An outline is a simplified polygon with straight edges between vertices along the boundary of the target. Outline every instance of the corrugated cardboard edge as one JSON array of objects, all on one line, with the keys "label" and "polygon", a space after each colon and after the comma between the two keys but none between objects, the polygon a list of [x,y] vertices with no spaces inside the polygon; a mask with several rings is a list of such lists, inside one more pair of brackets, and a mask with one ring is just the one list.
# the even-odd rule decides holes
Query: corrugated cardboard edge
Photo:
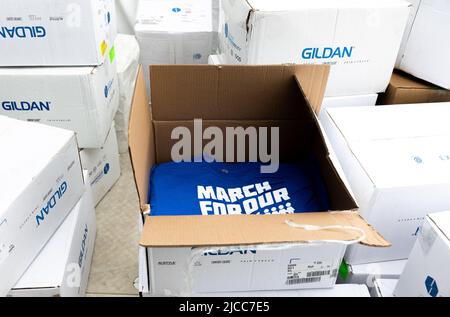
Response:
[{"label": "corrugated cardboard edge", "polygon": [[284,215],[250,215],[216,216],[160,216],[150,217],[145,221],[144,228],[140,241],[140,245],[146,247],[189,247],[212,246],[250,245],[261,244],[296,243],[306,243],[315,241],[332,240],[348,241],[357,239],[360,235],[357,231],[337,229],[329,229],[317,231],[309,231],[289,226],[285,221],[290,220],[296,223],[322,226],[335,225],[351,226],[359,228],[365,232],[366,236],[361,244],[378,247],[389,247],[389,243],[355,211],[340,211],[336,212],[303,213]]},{"label": "corrugated cardboard edge", "polygon": [[153,146],[154,132],[149,102],[144,80],[142,67],[140,67],[138,73],[132,101],[128,134],[129,134],[129,152],[132,168],[140,205],[141,211],[146,211],[149,207],[147,203],[147,194],[148,192],[150,167],[155,163],[155,155]]}]

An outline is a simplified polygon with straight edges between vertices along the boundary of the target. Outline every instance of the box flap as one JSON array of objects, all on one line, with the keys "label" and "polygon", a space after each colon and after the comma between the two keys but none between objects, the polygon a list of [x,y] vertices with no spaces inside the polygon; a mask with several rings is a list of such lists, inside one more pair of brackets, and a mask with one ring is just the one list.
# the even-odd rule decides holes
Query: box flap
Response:
[{"label": "box flap", "polygon": [[[174,120],[190,120],[194,118],[201,118],[205,120],[254,120],[301,119],[305,114],[301,105],[305,103],[305,95],[315,110],[319,108],[322,101],[329,71],[329,65],[272,65],[256,66],[216,65],[152,65],[150,69],[151,95],[153,116],[155,120],[165,121]],[[304,89],[304,94],[299,90],[295,80],[295,76]]]},{"label": "box flap", "polygon": [[163,216],[147,217],[141,237],[140,244],[147,247],[180,247],[213,246],[244,245],[279,243],[302,242],[321,240],[342,240],[347,241],[356,239],[361,235],[356,231],[337,229],[331,229],[315,231],[308,231],[290,226],[284,221],[291,220],[298,224],[304,224],[322,226],[335,225],[352,226],[364,230],[366,237],[362,243],[371,246],[387,247],[391,245],[356,212],[346,211],[338,212],[303,213],[284,215],[244,215],[222,216]]},{"label": "box flap", "polygon": [[136,185],[141,208],[141,210],[145,209],[145,204],[147,203],[148,183],[151,167],[155,162],[154,139],[154,133],[151,114],[142,68],[140,68],[138,74],[132,102],[129,127],[129,151]]}]

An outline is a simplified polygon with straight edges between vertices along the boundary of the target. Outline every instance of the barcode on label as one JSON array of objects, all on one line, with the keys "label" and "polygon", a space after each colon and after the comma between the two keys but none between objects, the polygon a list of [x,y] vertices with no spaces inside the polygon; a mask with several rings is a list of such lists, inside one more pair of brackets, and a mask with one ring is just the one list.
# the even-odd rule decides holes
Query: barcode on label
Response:
[{"label": "barcode on label", "polygon": [[292,278],[288,277],[286,281],[287,286],[288,285],[299,284],[311,283],[320,282],[321,278],[322,277],[315,277],[297,278]]},{"label": "barcode on label", "polygon": [[324,270],[320,271],[316,271],[310,272],[307,273],[307,277],[314,277],[326,275],[330,275],[331,271],[329,270]]}]

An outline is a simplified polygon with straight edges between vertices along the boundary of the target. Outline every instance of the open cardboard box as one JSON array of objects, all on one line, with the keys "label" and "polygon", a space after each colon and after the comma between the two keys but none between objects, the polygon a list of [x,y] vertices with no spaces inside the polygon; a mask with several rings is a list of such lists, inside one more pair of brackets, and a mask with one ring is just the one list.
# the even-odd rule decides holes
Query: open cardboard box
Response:
[{"label": "open cardboard box", "polygon": [[[202,118],[204,127],[212,125],[222,128],[229,126],[279,126],[280,142],[280,162],[291,162],[304,155],[312,152],[319,162],[321,173],[327,189],[332,210],[324,212],[258,216],[252,215],[218,216],[173,216],[147,217],[140,240],[140,245],[151,248],[154,254],[162,250],[179,249],[191,250],[195,247],[259,245],[305,242],[306,246],[325,240],[348,241],[358,239],[361,234],[354,230],[335,229],[312,231],[291,227],[284,222],[288,219],[297,223],[321,226],[336,225],[358,227],[366,233],[362,244],[379,247],[389,246],[388,242],[357,213],[357,205],[341,179],[329,157],[329,152],[318,124],[316,113],[320,110],[330,67],[325,65],[218,66],[210,65],[156,65],[150,67],[152,104],[150,108],[142,71],[139,72],[132,105],[129,130],[130,154],[142,213],[151,212],[147,201],[150,171],[153,165],[170,160],[171,147],[177,141],[170,138],[172,128],[183,126],[193,130],[193,118]],[[150,276],[157,280],[161,275],[172,274],[168,271],[158,273],[155,269]],[[264,286],[247,285],[238,290],[264,289]],[[207,291],[227,291],[231,289],[205,287]],[[336,254],[344,254],[345,244],[338,244],[342,250]],[[275,289],[280,286],[266,286]],[[205,291],[201,286],[197,291]]]}]

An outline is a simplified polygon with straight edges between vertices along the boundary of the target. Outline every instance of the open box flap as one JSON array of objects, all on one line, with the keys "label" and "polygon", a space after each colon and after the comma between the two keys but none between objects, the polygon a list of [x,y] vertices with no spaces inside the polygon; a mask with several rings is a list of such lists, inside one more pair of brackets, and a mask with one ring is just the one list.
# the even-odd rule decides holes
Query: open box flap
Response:
[{"label": "open box flap", "polygon": [[146,209],[149,178],[151,167],[155,162],[154,137],[154,131],[148,97],[143,76],[142,67],[138,72],[132,103],[129,127],[129,151],[132,164],[133,172],[141,209],[142,210]]},{"label": "open box flap", "polygon": [[305,102],[303,97],[299,95],[295,80],[287,80],[295,77],[301,83],[303,90],[316,114],[320,108],[327,82],[330,66],[326,65],[299,65],[289,64],[286,65],[151,65],[150,70],[151,94],[153,118],[158,121],[177,120],[190,120],[194,118],[201,118],[205,120],[279,120],[297,118],[302,113],[301,104]]},{"label": "open box flap", "polygon": [[361,234],[355,230],[330,229],[315,231],[310,231],[290,226],[285,221],[290,220],[298,224],[304,224],[320,226],[336,225],[357,227],[363,230],[366,236],[362,243],[369,246],[386,247],[391,245],[356,212],[350,211],[303,213],[284,215],[244,215],[222,216],[149,216],[145,222],[144,228],[140,240],[140,245],[147,247],[184,247],[217,246],[246,245],[282,243],[305,242],[328,240],[334,240],[351,241],[359,238]]}]

